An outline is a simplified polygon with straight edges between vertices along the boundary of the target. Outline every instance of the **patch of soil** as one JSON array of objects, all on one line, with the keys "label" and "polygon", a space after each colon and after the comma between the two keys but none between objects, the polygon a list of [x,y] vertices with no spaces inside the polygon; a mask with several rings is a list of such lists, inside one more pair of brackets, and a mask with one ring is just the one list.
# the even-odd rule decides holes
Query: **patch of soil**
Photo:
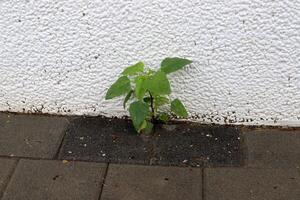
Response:
[{"label": "patch of soil", "polygon": [[172,122],[165,125],[158,124],[153,135],[138,135],[135,131],[130,120],[124,119],[117,119],[98,117],[80,117],[71,121],[66,133],[59,156],[60,159],[94,161],[118,163],[126,163],[183,166],[193,166],[197,167],[208,166],[238,166],[243,165],[243,159],[244,159],[240,129],[234,126],[202,125],[197,123],[183,122]]}]

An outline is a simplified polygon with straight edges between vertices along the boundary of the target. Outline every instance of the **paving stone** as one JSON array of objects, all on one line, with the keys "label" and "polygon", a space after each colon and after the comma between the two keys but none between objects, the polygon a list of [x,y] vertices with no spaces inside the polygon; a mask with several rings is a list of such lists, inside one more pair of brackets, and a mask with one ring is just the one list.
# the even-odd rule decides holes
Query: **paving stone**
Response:
[{"label": "paving stone", "polygon": [[0,155],[11,156],[28,157],[49,158],[53,158],[58,150],[60,144],[64,133],[64,130],[67,124],[67,120],[62,117],[47,116],[25,115],[20,115],[1,113],[0,116]]},{"label": "paving stone", "polygon": [[204,166],[239,166],[243,165],[243,160],[244,158],[239,129],[235,127],[225,126],[218,126],[202,125],[195,123],[183,123],[175,125],[164,125],[156,131],[158,136],[155,142],[155,155],[152,159],[152,162],[156,164],[171,165],[181,165],[200,166],[204,163]]},{"label": "paving stone", "polygon": [[16,163],[16,160],[10,159],[6,159],[0,158],[0,200],[2,195],[2,194],[5,187],[9,180],[9,176],[12,174],[14,167]]},{"label": "paving stone", "polygon": [[79,118],[72,121],[67,131],[62,147],[62,148],[58,158],[65,159],[110,162],[119,163],[134,163],[149,164],[149,157],[150,150],[149,143],[140,136],[135,133],[130,121],[119,119],[111,119],[96,117],[89,117],[87,118]]},{"label": "paving stone", "polygon": [[245,142],[247,146],[248,152],[248,158],[247,162],[250,167],[267,167],[271,168],[300,167],[300,131],[288,131],[273,129],[260,129],[262,130],[250,131],[245,132]]},{"label": "paving stone", "polygon": [[73,162],[63,163],[62,161],[32,160],[21,160],[18,165],[14,174],[11,179],[6,191],[4,193],[2,200],[40,200],[44,199],[51,200],[98,200],[105,171],[105,164],[80,162]]},{"label": "paving stone", "polygon": [[111,165],[110,164],[104,187],[101,200],[152,200],[161,200],[165,199],[170,200],[202,200],[202,182],[201,169],[195,168],[162,167],[156,166],[145,166],[123,165]]},{"label": "paving stone", "polygon": [[269,200],[295,200],[300,198],[300,175],[296,168],[290,169],[271,169],[227,168],[213,168],[209,169],[205,169],[205,187],[205,200],[242,200],[246,199]]}]

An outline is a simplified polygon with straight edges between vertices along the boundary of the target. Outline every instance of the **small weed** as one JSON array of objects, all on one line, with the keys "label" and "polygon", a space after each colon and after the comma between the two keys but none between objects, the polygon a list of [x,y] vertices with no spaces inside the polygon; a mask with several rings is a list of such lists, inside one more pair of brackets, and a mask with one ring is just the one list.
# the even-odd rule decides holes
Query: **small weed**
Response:
[{"label": "small weed", "polygon": [[128,109],[135,128],[138,133],[151,133],[155,124],[159,121],[165,122],[169,120],[171,115],[177,115],[175,116],[186,118],[188,114],[182,102],[178,99],[170,100],[171,88],[167,75],[181,69],[192,62],[192,61],[185,59],[175,57],[173,58],[166,58],[161,62],[161,66],[159,70],[155,71],[149,68],[146,68],[143,62],[139,62],[124,69],[117,81],[111,85],[106,94],[105,99],[107,100],[124,95],[125,97],[123,104],[124,109],[126,109],[126,104],[130,102],[129,109]]}]

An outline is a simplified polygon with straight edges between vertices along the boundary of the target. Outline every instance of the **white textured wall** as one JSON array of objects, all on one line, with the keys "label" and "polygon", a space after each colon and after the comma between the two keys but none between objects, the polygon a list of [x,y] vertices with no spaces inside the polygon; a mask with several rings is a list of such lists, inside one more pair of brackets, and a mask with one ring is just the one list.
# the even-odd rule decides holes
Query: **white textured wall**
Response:
[{"label": "white textured wall", "polygon": [[300,0],[294,0],[135,0],[129,1],[101,0],[0,0],[0,110],[70,114],[92,114],[123,115],[120,101],[104,101],[105,91],[125,66],[140,60],[151,66],[158,67],[160,60],[167,56],[179,56],[193,59],[194,63],[185,70],[169,77],[172,79],[174,95],[182,99],[193,117],[208,122],[232,123],[236,122],[265,124],[274,123],[279,124],[300,125]]}]

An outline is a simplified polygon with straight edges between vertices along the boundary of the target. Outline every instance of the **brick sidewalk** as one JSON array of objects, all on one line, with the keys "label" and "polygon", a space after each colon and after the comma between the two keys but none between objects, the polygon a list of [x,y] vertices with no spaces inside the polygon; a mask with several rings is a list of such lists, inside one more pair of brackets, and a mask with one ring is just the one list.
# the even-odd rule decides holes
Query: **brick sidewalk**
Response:
[{"label": "brick sidewalk", "polygon": [[[262,199],[271,200],[295,200],[300,199],[300,131],[279,129],[253,129],[222,127],[185,125],[171,126],[159,137],[147,139],[131,134],[126,125],[118,126],[112,122],[102,125],[100,120],[88,120],[69,117],[19,115],[0,113],[0,200],[69,200],[120,200],[141,200],[146,199],[159,200],[172,199],[226,200]],[[184,138],[179,134],[184,132]],[[184,131],[196,132],[191,134]],[[121,120],[116,124],[123,124]]]}]

